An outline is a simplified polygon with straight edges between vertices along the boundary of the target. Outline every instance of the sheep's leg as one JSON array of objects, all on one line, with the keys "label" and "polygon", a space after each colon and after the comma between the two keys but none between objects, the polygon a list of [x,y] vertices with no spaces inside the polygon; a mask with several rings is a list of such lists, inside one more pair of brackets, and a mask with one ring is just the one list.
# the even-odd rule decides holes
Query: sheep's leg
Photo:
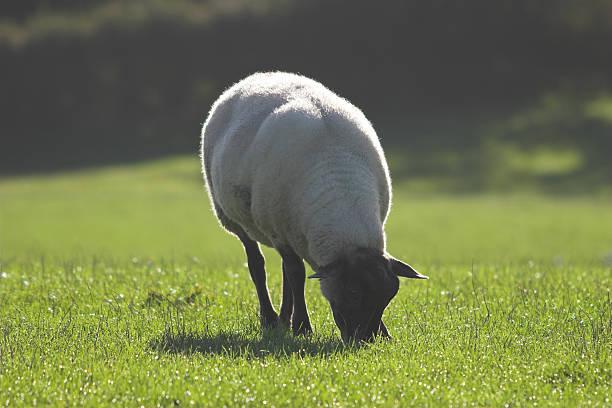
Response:
[{"label": "sheep's leg", "polygon": [[277,327],[278,323],[278,317],[271,302],[266,282],[265,261],[260,249],[258,243],[248,238],[243,237],[239,237],[244,246],[247,257],[249,270],[253,281],[255,285],[260,305],[260,321],[263,329]]},{"label": "sheep's leg", "polygon": [[279,249],[283,264],[283,272],[287,279],[292,292],[293,304],[293,312],[291,318],[291,324],[294,335],[311,333],[312,329],[309,318],[304,296],[305,276],[305,268],[302,259],[292,250],[288,248]]},{"label": "sheep's leg", "polygon": [[291,318],[293,311],[293,295],[290,283],[289,284],[288,274],[286,270],[285,264],[283,261],[283,269],[282,292],[282,298],[279,317],[280,323],[288,327],[290,326]]}]

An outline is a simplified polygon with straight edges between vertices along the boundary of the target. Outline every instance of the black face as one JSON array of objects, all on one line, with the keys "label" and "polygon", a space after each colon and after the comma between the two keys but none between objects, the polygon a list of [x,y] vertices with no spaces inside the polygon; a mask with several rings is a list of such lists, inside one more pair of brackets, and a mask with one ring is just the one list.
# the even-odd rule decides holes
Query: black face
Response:
[{"label": "black face", "polygon": [[331,305],[334,319],[340,331],[343,341],[370,341],[379,333],[382,315],[385,309],[398,290],[399,282],[397,275],[393,272],[390,261],[382,254],[367,250],[360,250],[345,259],[334,264],[334,271],[327,277],[321,279],[320,283],[322,292]]}]

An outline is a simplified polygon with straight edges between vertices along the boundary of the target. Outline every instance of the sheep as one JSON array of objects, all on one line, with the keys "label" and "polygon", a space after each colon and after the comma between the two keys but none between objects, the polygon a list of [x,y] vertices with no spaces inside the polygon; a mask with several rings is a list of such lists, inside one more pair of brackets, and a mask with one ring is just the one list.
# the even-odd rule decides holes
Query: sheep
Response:
[{"label": "sheep", "polygon": [[[225,91],[212,106],[202,130],[201,155],[204,179],[214,211],[221,225],[241,241],[246,252],[248,267],[258,295],[261,328],[290,327],[295,335],[311,333],[312,329],[304,297],[305,275],[304,259],[316,273],[308,277],[319,279],[321,293],[328,301],[343,341],[368,341],[378,335],[390,337],[382,318],[383,311],[399,290],[399,277],[427,279],[409,265],[394,258],[386,252],[384,227],[391,201],[390,177],[383,151],[373,127],[360,110],[319,83],[300,75],[280,72],[251,74]],[[282,259],[282,300],[278,316],[271,302],[266,282],[265,262],[258,243],[277,249]]]}]

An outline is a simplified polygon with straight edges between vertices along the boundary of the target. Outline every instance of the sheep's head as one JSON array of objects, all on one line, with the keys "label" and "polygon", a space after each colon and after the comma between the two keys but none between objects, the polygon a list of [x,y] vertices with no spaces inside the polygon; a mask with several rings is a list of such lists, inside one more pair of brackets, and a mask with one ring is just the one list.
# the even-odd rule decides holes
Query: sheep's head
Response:
[{"label": "sheep's head", "polygon": [[311,278],[319,278],[322,295],[329,301],[335,322],[340,330],[343,341],[370,341],[380,333],[382,314],[389,303],[399,290],[399,276],[408,278],[427,279],[411,267],[385,253],[370,249],[360,248],[351,251],[333,263],[319,269]]}]

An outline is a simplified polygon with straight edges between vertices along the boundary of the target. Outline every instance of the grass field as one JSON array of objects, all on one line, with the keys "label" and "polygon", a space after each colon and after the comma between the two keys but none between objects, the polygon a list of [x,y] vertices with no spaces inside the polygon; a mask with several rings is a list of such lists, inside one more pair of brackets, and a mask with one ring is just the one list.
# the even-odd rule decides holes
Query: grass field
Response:
[{"label": "grass field", "polygon": [[[257,314],[257,301],[239,241],[220,230],[211,212],[201,181],[197,159],[177,158],[135,165],[44,176],[9,178],[0,181],[0,406],[92,406],[116,404],[122,406],[357,406],[611,406],[612,362],[612,205],[608,196],[561,197],[533,193],[452,195],[420,191],[415,180],[396,180],[392,213],[387,225],[389,251],[431,277],[429,281],[405,281],[383,316],[394,338],[359,347],[341,344],[330,310],[314,281],[307,282],[306,295],[315,335],[295,338],[282,331],[260,332]],[[271,294],[277,306],[280,300],[280,260],[271,250],[265,250]]]}]

